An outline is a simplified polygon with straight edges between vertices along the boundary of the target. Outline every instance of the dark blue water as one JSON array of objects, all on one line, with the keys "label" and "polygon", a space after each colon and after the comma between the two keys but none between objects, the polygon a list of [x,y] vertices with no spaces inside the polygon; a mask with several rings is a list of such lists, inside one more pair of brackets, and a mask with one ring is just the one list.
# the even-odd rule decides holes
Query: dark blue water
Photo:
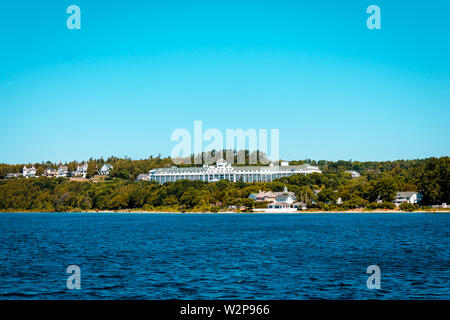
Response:
[{"label": "dark blue water", "polygon": [[[314,299],[318,298],[339,299],[450,299],[450,268],[450,214],[408,214],[221,214],[212,215],[168,214],[34,214],[0,214],[0,299]],[[381,290],[369,290],[366,285],[368,265],[378,265],[381,269]],[[74,264],[81,268],[81,290],[68,290],[66,268]]]}]

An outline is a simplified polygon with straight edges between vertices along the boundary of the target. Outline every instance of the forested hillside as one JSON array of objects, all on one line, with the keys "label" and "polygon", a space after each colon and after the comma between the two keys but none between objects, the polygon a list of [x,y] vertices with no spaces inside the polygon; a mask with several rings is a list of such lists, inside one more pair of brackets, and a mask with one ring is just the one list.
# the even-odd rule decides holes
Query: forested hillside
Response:
[{"label": "forested hillside", "polygon": [[[158,157],[141,160],[132,160],[128,158],[90,159],[88,162],[90,167],[96,168],[104,163],[111,163],[115,167],[111,173],[111,180],[96,183],[72,181],[66,178],[22,178],[4,179],[0,181],[0,210],[5,211],[33,210],[38,211],[107,210],[134,209],[156,210],[199,211],[217,211],[232,206],[253,208],[256,204],[248,198],[249,194],[261,190],[281,191],[284,186],[295,192],[299,200],[305,201],[310,208],[319,208],[323,210],[346,209],[365,207],[374,208],[378,206],[375,201],[384,201],[381,205],[389,207],[397,191],[420,191],[424,194],[423,205],[449,203],[449,181],[450,157],[445,157],[420,160],[405,160],[380,162],[324,161],[291,161],[291,164],[308,163],[321,166],[322,174],[296,175],[269,183],[231,183],[225,180],[214,183],[209,183],[198,181],[179,181],[162,185],[152,182],[135,182],[136,176],[153,168],[172,165],[171,159]],[[20,172],[23,165],[11,165],[1,164],[0,175],[4,177],[8,172]],[[33,164],[42,171],[49,166],[58,166],[51,163]],[[355,170],[361,172],[361,177],[353,178],[346,170]],[[344,203],[338,206],[335,201],[340,197]],[[75,167],[78,163],[74,162],[66,164]]]}]

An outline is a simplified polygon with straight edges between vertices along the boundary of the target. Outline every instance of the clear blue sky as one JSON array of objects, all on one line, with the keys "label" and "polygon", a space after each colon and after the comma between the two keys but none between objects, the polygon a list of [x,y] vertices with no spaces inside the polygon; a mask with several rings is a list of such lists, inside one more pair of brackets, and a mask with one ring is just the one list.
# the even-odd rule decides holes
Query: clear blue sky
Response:
[{"label": "clear blue sky", "polygon": [[[156,154],[168,155],[175,143],[169,140],[172,131],[178,128],[193,130],[193,120],[202,120],[204,129],[249,128],[280,128],[280,154],[284,159],[373,160],[407,159],[449,155],[450,91],[450,1],[393,1],[340,1],[332,0],[310,1],[189,1],[100,1],[96,0],[72,1],[9,1],[0,2],[0,103],[1,113],[0,136],[0,162],[13,163],[78,160],[111,155],[144,158]],[[66,29],[66,7],[72,4],[81,6],[82,30]],[[381,7],[381,30],[368,30],[366,9],[371,3]]]}]

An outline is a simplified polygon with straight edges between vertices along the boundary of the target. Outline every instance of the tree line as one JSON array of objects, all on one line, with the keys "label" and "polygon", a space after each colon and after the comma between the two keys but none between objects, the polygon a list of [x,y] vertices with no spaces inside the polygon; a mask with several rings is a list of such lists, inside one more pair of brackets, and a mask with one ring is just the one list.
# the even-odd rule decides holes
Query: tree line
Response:
[{"label": "tree line", "polygon": [[[4,179],[0,181],[0,211],[59,211],[141,209],[145,210],[202,211],[217,211],[229,208],[230,206],[252,208],[261,205],[248,198],[250,193],[262,190],[282,191],[285,186],[296,194],[299,201],[306,202],[309,208],[317,208],[327,210],[361,208],[391,208],[396,191],[419,191],[423,193],[423,205],[450,203],[448,186],[450,162],[449,157],[378,162],[328,161],[312,161],[308,159],[290,162],[291,164],[308,163],[320,166],[322,174],[296,175],[279,179],[269,183],[245,183],[241,181],[234,183],[224,180],[213,183],[198,181],[186,181],[169,182],[162,185],[149,181],[134,182],[137,175],[153,168],[172,166],[171,159],[159,157],[140,160],[133,160],[126,158],[91,159],[87,162],[95,169],[105,163],[111,163],[114,167],[111,173],[112,180],[97,183],[72,181],[66,178],[49,178],[43,177],[26,179],[22,178]],[[9,172],[21,172],[23,165],[14,165],[0,164],[0,176],[5,176]],[[347,170],[355,170],[361,172],[361,177],[353,178]],[[38,167],[58,166],[57,164],[45,163]],[[335,204],[340,197],[342,204]],[[67,163],[76,167],[77,163]]]}]

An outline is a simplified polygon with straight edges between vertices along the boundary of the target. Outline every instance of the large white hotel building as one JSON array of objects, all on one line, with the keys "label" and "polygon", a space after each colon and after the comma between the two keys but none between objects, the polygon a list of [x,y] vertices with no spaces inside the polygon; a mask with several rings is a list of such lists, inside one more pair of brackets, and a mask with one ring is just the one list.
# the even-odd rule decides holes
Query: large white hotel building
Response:
[{"label": "large white hotel building", "polygon": [[178,181],[179,180],[197,180],[211,182],[215,182],[220,180],[227,179],[232,182],[236,182],[241,179],[245,182],[270,182],[278,178],[291,176],[297,174],[321,173],[318,167],[306,164],[302,165],[294,165],[290,166],[286,162],[282,162],[281,166],[232,166],[224,160],[219,160],[216,165],[203,165],[203,167],[180,167],[162,168],[154,169],[149,171],[149,180],[161,183]]}]

